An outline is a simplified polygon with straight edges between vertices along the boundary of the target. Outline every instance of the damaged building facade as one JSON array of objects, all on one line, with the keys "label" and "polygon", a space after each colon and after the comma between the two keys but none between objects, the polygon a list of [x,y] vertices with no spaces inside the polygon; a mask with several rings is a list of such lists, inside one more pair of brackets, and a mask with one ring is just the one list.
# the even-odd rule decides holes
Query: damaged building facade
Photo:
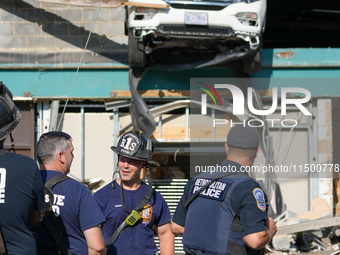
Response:
[{"label": "damaged building facade", "polygon": [[[218,164],[225,151],[218,145],[225,141],[231,121],[239,123],[255,118],[247,106],[244,119],[233,112],[234,101],[231,92],[221,93],[224,107],[217,107],[220,102],[208,98],[207,114],[203,116],[200,111],[201,105],[192,106],[192,100],[202,100],[193,91],[193,86],[199,82],[213,86],[220,83],[233,84],[240,87],[244,82],[253,84],[257,94],[252,100],[260,100],[264,110],[270,110],[277,92],[277,105],[274,112],[259,119],[267,123],[258,128],[262,139],[261,152],[255,164],[261,171],[253,174],[266,189],[270,197],[271,209],[274,217],[288,211],[313,220],[320,216],[313,216],[312,201],[324,200],[328,208],[322,216],[338,214],[340,191],[339,185],[340,143],[339,127],[340,91],[338,84],[340,76],[339,48],[320,47],[316,48],[291,48],[287,49],[263,47],[261,72],[241,78],[233,65],[174,71],[167,71],[156,68],[149,68],[135,88],[131,88],[127,50],[128,38],[125,30],[126,8],[122,6],[115,8],[101,8],[97,16],[97,7],[82,7],[22,0],[1,0],[0,5],[0,80],[11,89],[16,103],[23,113],[23,118],[13,134],[17,152],[35,158],[35,145],[41,134],[53,130],[60,130],[68,133],[72,136],[75,149],[71,174],[78,179],[102,179],[104,184],[110,182],[117,162],[110,148],[118,139],[119,135],[133,127],[130,111],[132,94],[137,90],[153,117],[154,129],[151,133],[155,146],[154,160],[160,163],[160,167],[150,170],[158,188],[167,199],[173,212],[184,186],[192,173],[190,166],[194,161],[197,165]],[[307,95],[290,91],[291,87],[303,88],[310,92],[312,98],[302,105],[311,115],[306,114],[296,105],[287,103],[286,114],[282,114],[282,88],[288,88],[285,96],[290,99],[301,99]],[[6,148],[12,146],[7,139]],[[273,171],[263,171],[273,166]],[[87,42],[90,30],[93,34]],[[245,96],[244,105],[249,103]],[[88,48],[83,54],[85,44]]]}]

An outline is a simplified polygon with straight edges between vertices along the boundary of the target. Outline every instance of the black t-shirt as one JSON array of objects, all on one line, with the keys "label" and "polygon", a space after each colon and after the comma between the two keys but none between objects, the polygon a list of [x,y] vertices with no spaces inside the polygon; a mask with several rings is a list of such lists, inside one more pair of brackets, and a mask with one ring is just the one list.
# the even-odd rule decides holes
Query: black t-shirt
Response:
[{"label": "black t-shirt", "polygon": [[18,155],[14,153],[8,153],[0,157],[0,222],[3,235],[8,254],[28,254],[33,255],[37,253],[35,240],[31,232],[30,223],[30,218],[33,210],[41,210],[45,207],[44,196],[44,188],[39,169],[35,161],[26,156]]}]

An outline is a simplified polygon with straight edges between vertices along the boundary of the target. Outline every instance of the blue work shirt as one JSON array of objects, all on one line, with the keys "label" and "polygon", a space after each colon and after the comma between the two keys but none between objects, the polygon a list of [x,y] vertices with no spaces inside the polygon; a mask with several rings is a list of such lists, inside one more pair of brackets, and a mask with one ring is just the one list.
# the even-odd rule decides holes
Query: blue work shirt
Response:
[{"label": "blue work shirt", "polygon": [[[209,187],[191,203],[186,211],[185,204],[191,195],[197,191],[199,187],[204,186],[203,183],[221,175],[221,173],[204,173],[190,180],[185,187],[184,193],[177,207],[173,220],[177,224],[185,228],[183,236],[183,242],[185,251],[189,254],[217,254],[227,254],[228,243],[231,239],[244,247],[243,237],[250,234],[259,232],[266,231],[267,213],[264,193],[258,183],[250,178],[247,173],[240,173],[241,165],[233,161],[225,160],[220,166],[234,166],[238,172],[225,178],[220,179]],[[236,216],[240,218],[240,232],[237,233],[232,231],[232,223]]]},{"label": "blue work shirt", "polygon": [[[88,254],[88,247],[85,237],[83,233],[84,231],[104,222],[105,219],[94,198],[89,188],[83,184],[73,179],[67,179],[55,185],[52,190],[54,195],[54,202],[52,208],[55,214],[62,234],[62,238],[69,248],[72,254],[82,255],[84,254]],[[47,230],[42,224],[39,232],[37,241],[38,249],[38,254],[55,254],[56,250],[56,245],[53,239]],[[55,176],[63,173],[57,171],[47,170],[41,170],[41,174],[42,178],[45,183]]]},{"label": "blue work shirt", "polygon": [[9,255],[26,254],[35,255],[37,252],[35,240],[31,232],[30,219],[33,210],[41,210],[45,208],[44,195],[44,188],[39,169],[35,161],[26,156],[20,155],[13,153],[7,153],[0,157],[0,223],[6,248]]},{"label": "blue work shirt", "polygon": [[[118,237],[113,246],[111,254],[128,255],[147,255],[155,254],[158,250],[158,249],[154,242],[154,233],[153,226],[160,226],[165,224],[171,220],[170,212],[166,202],[160,193],[154,191],[150,200],[144,208],[141,213],[142,218],[132,227],[125,228]],[[105,217],[106,221],[102,226],[102,230],[105,242],[106,244],[115,231],[126,218],[129,214],[123,210],[121,202],[120,191],[120,186],[115,180],[115,189],[112,188],[112,183],[110,183],[95,193],[95,197]],[[137,190],[123,190],[124,205],[128,211],[134,210],[147,192],[149,188],[143,181]]]}]

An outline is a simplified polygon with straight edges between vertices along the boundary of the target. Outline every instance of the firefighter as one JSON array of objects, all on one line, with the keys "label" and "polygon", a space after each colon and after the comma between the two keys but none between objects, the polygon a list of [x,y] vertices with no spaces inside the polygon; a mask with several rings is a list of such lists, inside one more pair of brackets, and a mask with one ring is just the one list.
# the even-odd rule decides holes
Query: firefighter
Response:
[{"label": "firefighter", "polygon": [[0,222],[4,246],[8,254],[37,254],[35,239],[31,232],[31,222],[34,224],[39,222],[39,211],[42,212],[45,206],[44,195],[44,187],[39,169],[35,161],[31,158],[14,153],[8,153],[8,151],[3,149],[5,139],[10,135],[13,145],[13,139],[11,133],[15,128],[21,119],[21,115],[20,111],[15,105],[12,100],[12,95],[8,88],[0,81],[0,176]]},{"label": "firefighter", "polygon": [[155,226],[157,230],[160,242],[160,251],[162,255],[167,255],[174,254],[174,236],[171,231],[170,225],[171,217],[168,206],[161,194],[152,190],[151,178],[149,178],[149,186],[140,179],[141,169],[150,167],[156,167],[160,164],[152,160],[153,146],[152,141],[145,134],[137,130],[126,132],[118,142],[117,147],[112,146],[111,149],[118,154],[118,164],[119,178],[115,180],[98,191],[94,195],[106,219],[102,227],[103,236],[107,244],[108,254],[131,255],[129,254],[142,255],[154,255],[158,250],[154,242],[154,232],[153,227]]}]

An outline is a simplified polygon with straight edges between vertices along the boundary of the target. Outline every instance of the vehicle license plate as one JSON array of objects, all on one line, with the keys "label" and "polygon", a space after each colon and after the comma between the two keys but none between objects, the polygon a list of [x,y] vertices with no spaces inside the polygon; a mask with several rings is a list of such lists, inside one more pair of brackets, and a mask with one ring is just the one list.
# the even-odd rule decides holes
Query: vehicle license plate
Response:
[{"label": "vehicle license plate", "polygon": [[185,13],[185,24],[198,25],[207,25],[208,23],[208,14],[206,13]]}]

